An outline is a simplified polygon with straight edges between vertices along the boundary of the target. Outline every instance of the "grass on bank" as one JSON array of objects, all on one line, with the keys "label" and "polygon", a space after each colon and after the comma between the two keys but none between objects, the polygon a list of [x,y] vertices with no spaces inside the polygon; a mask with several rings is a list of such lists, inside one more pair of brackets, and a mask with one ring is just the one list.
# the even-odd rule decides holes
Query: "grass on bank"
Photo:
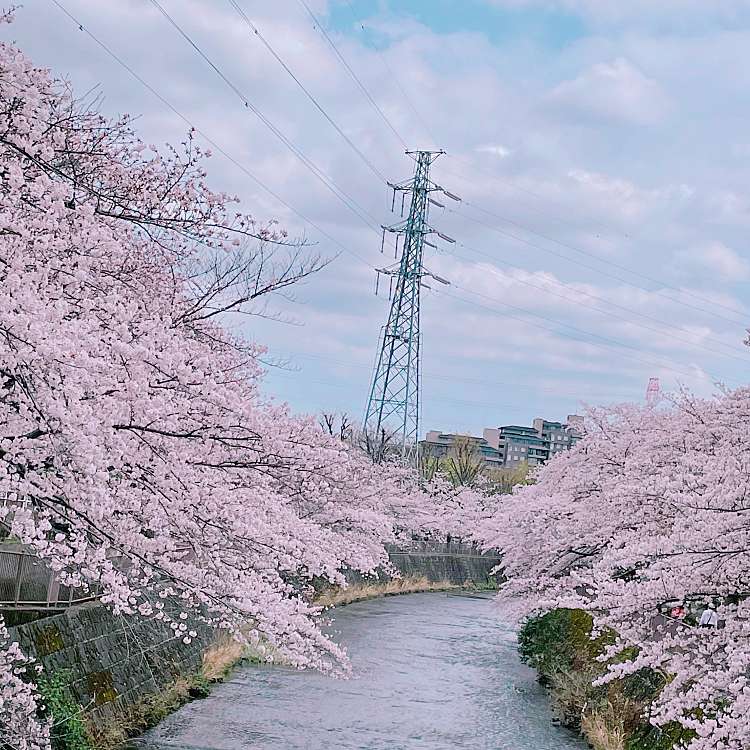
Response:
[{"label": "grass on bank", "polygon": [[[156,693],[145,695],[135,703],[122,709],[107,723],[97,727],[89,721],[88,732],[91,742],[91,750],[113,750],[155,725],[189,701],[208,696],[213,685],[223,681],[240,662],[258,662],[258,656],[230,636],[222,635],[203,653],[201,666],[197,673],[179,677],[173,682]],[[53,746],[53,750],[78,750],[78,748],[57,747]]]},{"label": "grass on bank", "polygon": [[[522,660],[537,670],[540,682],[549,688],[553,714],[561,724],[581,733],[595,750],[671,750],[681,747],[695,736],[675,721],[662,728],[653,727],[646,718],[649,706],[665,685],[664,677],[648,667],[602,686],[594,687],[592,682],[604,673],[607,666],[597,660],[607,644],[613,642],[613,633],[606,633],[595,639],[591,638],[592,620],[589,614],[581,610],[557,609],[540,616],[529,618],[519,633],[519,652]],[[636,654],[623,653],[622,659]]]},{"label": "grass on bank", "polygon": [[81,709],[73,698],[67,686],[70,680],[71,671],[67,670],[59,670],[52,674],[43,676],[37,681],[37,688],[44,707],[43,712],[46,717],[51,715],[53,723],[51,729],[51,742],[54,750],[92,750],[89,734]]},{"label": "grass on bank", "polygon": [[429,580],[425,577],[406,577],[398,579],[393,579],[379,582],[352,584],[344,588],[335,588],[323,591],[314,598],[314,604],[325,608],[337,606],[342,606],[356,602],[380,597],[422,592],[455,590],[462,588],[446,580],[434,582]]}]

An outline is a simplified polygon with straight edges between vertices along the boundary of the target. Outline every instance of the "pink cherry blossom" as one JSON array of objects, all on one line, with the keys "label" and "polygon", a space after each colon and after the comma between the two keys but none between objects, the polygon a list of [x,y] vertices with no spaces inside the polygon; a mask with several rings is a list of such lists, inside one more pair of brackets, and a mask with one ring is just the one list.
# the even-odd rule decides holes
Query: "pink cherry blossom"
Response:
[{"label": "pink cherry blossom", "polygon": [[0,674],[2,681],[0,688],[0,743],[15,750],[45,750],[49,747],[50,737],[50,727],[49,720],[43,722],[38,720],[38,711],[40,707],[35,691],[33,680],[33,662],[23,655],[17,643],[11,641],[3,620],[0,616]]},{"label": "pink cherry blossom", "polygon": [[[628,405],[589,411],[585,440],[538,471],[535,484],[520,489],[480,531],[487,543],[502,548],[508,582],[500,597],[523,613],[558,606],[582,607],[593,614],[596,628],[612,628],[620,637],[603,658],[613,657],[626,645],[638,647],[638,657],[610,668],[604,682],[647,666],[670,677],[651,710],[650,721],[659,726],[675,720],[698,735],[688,746],[690,750],[742,748],[750,746],[750,688],[750,605],[747,597],[750,572],[750,389],[743,388],[705,400],[681,392],[667,409]],[[705,630],[667,617],[673,606],[684,605],[699,615],[703,607],[714,602],[725,627]]]},{"label": "pink cherry blossom", "polygon": [[[404,469],[373,463],[341,440],[322,434],[314,419],[299,418],[261,394],[263,349],[230,333],[222,324],[228,315],[251,315],[258,297],[282,289],[318,269],[323,263],[275,227],[230,209],[231,199],[206,187],[202,150],[190,133],[179,149],[144,147],[125,118],[111,122],[76,102],[67,86],[33,64],[14,46],[0,43],[0,496],[5,501],[0,519],[59,575],[63,584],[96,591],[116,614],[158,618],[182,635],[185,617],[164,602],[180,602],[182,612],[252,641],[264,640],[291,665],[332,670],[347,667],[344,651],[320,629],[320,613],[306,595],[315,577],[342,584],[346,568],[369,572],[388,562],[383,543],[393,540],[427,496]],[[1,717],[15,737],[33,720],[33,691],[13,682],[14,665],[23,657],[7,643],[0,672],[8,684]],[[45,744],[44,726],[29,732],[37,744],[14,746],[33,748]]]}]

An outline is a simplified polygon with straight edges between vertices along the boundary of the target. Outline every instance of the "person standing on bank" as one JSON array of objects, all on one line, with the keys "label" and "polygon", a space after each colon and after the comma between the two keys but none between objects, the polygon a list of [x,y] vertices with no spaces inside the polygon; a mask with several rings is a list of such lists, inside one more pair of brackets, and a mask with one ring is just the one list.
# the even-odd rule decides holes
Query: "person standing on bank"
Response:
[{"label": "person standing on bank", "polygon": [[718,616],[712,604],[708,604],[701,615],[698,625],[700,627],[718,628]]}]

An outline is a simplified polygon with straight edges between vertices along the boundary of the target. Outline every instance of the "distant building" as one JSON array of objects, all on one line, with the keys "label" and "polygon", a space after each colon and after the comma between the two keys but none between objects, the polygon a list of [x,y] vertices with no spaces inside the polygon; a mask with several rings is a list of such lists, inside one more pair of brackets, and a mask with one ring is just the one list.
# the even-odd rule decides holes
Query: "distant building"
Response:
[{"label": "distant building", "polygon": [[484,429],[482,437],[459,435],[437,431],[429,431],[421,445],[424,452],[428,455],[441,458],[449,454],[457,438],[468,440],[475,446],[478,453],[489,467],[498,468],[514,468],[525,462],[531,467],[543,463],[563,450],[569,449],[580,439],[582,432],[583,418],[577,415],[568,415],[566,422],[553,422],[540,418],[533,419],[533,426],[509,425]]},{"label": "distant building", "polygon": [[484,430],[484,436],[488,443],[501,454],[503,461],[503,466],[510,468],[516,467],[523,462],[527,462],[531,466],[538,465],[548,458],[548,453],[544,441],[534,427],[511,425],[494,428],[488,428]]},{"label": "distant building", "polygon": [[568,415],[566,423],[552,422],[539,418],[533,420],[534,428],[544,441],[547,452],[547,458],[554,456],[557,452],[572,447],[581,437],[583,418],[577,415]]},{"label": "distant building", "polygon": [[428,431],[425,440],[420,443],[423,455],[428,455],[439,459],[448,456],[453,448],[456,440],[462,440],[469,441],[474,447],[478,454],[488,466],[499,468],[503,467],[504,459],[500,452],[488,443],[484,438],[466,435],[461,435],[450,433],[443,433],[439,431]]}]

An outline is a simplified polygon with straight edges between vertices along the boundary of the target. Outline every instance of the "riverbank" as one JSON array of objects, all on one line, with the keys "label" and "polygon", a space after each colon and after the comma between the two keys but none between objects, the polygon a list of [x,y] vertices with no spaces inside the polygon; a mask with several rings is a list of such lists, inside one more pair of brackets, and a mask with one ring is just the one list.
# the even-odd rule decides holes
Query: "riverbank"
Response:
[{"label": "riverbank", "polygon": [[200,667],[195,673],[179,676],[172,682],[136,701],[123,710],[114,714],[105,722],[88,722],[86,726],[89,744],[70,748],[70,750],[114,750],[122,747],[125,742],[155,726],[164,719],[190,701],[207,697],[214,686],[228,678],[237,666],[246,663],[260,663],[261,657],[229,636],[221,636],[204,651]]},{"label": "riverbank", "polygon": [[461,587],[447,580],[437,581],[432,581],[423,576],[417,577],[412,576],[399,579],[392,579],[380,582],[360,583],[351,584],[344,588],[338,587],[320,592],[314,599],[315,604],[325,608],[343,606],[360,601],[387,596],[393,596],[413,593],[436,592],[461,589],[467,587]]},{"label": "riverbank", "polygon": [[649,706],[665,684],[664,677],[650,669],[642,669],[631,675],[596,688],[592,683],[605,672],[606,665],[598,660],[605,646],[613,641],[611,632],[591,639],[592,620],[589,614],[581,610],[557,609],[542,616],[530,618],[519,631],[518,640],[520,659],[537,671],[540,683],[548,689],[553,716],[560,724],[580,733],[594,750],[671,750],[692,737],[679,725],[674,723],[662,728],[653,727],[647,720]]},{"label": "riverbank", "polygon": [[[41,681],[45,700],[57,716],[69,717],[56,726],[57,740],[55,750],[109,750],[156,724],[188,701],[205,696],[243,662],[261,662],[260,657],[203,626],[195,626],[198,635],[187,644],[170,629],[155,621],[114,616],[106,607],[92,603],[10,629],[14,640],[43,667],[50,679]],[[405,547],[389,547],[388,554],[399,578],[351,576],[349,586],[338,589],[324,588],[313,601],[325,609],[370,599],[421,592],[456,591],[465,588],[484,590],[495,585],[491,572],[498,562],[497,557],[455,540],[451,543],[416,542]]]}]

